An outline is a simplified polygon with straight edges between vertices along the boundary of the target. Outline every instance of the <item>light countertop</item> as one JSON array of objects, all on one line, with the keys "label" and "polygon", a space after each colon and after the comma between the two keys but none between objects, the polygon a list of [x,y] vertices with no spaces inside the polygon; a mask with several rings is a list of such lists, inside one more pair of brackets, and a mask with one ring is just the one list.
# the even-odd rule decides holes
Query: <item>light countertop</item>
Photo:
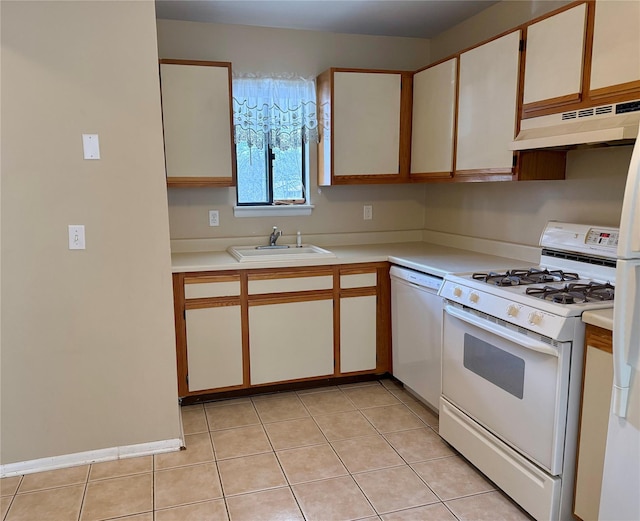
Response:
[{"label": "light countertop", "polygon": [[225,251],[197,252],[172,252],[172,269],[173,273],[184,272],[232,270],[243,269],[362,263],[389,261],[396,264],[442,277],[448,273],[461,273],[475,271],[531,267],[531,263],[520,260],[424,242],[405,242],[401,243],[370,244],[347,246],[322,246],[334,253],[337,257],[306,260],[301,260],[245,262],[241,263]]},{"label": "light countertop", "polygon": [[613,331],[613,307],[608,309],[597,310],[591,311],[587,311],[583,313],[582,318],[583,322],[599,327]]}]

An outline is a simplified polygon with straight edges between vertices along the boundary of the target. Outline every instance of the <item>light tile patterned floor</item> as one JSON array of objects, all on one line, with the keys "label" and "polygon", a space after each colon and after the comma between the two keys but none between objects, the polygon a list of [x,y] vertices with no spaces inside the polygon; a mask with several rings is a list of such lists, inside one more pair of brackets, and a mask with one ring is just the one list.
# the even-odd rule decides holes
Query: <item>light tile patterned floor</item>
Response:
[{"label": "light tile patterned floor", "polygon": [[4,521],[270,521],[284,520],[329,521],[368,520],[401,521],[412,520],[433,521],[514,521],[531,519],[437,436],[438,418],[392,380],[266,395],[187,406],[182,409],[187,449],[176,453],[115,461],[9,478],[0,479],[0,519]]}]

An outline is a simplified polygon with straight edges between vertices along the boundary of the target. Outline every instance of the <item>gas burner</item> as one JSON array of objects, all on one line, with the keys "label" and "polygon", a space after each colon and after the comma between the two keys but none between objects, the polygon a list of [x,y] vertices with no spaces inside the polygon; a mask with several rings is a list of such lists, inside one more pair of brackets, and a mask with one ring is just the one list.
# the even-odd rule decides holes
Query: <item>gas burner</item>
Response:
[{"label": "gas burner", "polygon": [[516,286],[521,284],[519,277],[511,275],[511,272],[501,273],[491,272],[486,273],[474,273],[472,276],[473,279],[477,280],[498,286]]},{"label": "gas burner", "polygon": [[596,301],[606,301],[613,300],[615,288],[609,283],[600,283],[591,282],[587,283],[575,283],[567,284],[560,288],[548,286],[527,288],[525,293],[534,297],[539,298],[560,304],[567,304],[582,303]]},{"label": "gas burner", "polygon": [[513,286],[577,280],[581,277],[576,273],[567,273],[560,270],[552,270],[533,268],[528,269],[515,269],[507,271],[503,273],[490,272],[486,273],[474,273],[471,278],[484,282],[498,286]]},{"label": "gas burner", "polygon": [[527,270],[511,270],[512,274],[521,278],[527,284],[558,282],[580,280],[580,277],[577,273],[565,272],[561,270],[553,270],[532,268]]}]

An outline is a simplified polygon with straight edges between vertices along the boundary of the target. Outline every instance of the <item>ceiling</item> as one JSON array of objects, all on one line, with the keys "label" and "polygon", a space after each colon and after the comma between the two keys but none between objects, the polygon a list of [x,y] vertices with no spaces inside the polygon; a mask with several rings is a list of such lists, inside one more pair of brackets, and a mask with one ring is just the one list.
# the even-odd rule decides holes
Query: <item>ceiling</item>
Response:
[{"label": "ceiling", "polygon": [[432,38],[494,4],[499,0],[156,0],[156,18],[166,19],[281,28],[313,30],[339,33],[426,38]]}]

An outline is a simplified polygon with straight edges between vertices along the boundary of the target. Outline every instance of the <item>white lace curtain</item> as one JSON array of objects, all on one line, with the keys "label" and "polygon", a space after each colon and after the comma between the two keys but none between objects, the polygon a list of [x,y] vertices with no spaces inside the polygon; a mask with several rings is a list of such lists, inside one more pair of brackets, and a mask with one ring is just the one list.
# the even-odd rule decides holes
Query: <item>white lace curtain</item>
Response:
[{"label": "white lace curtain", "polygon": [[255,75],[233,75],[233,114],[234,136],[236,144],[246,142],[249,147],[263,149],[265,144],[283,150],[299,146],[303,142],[318,141],[318,124],[317,119],[315,81],[291,75],[272,76],[268,77]]}]

